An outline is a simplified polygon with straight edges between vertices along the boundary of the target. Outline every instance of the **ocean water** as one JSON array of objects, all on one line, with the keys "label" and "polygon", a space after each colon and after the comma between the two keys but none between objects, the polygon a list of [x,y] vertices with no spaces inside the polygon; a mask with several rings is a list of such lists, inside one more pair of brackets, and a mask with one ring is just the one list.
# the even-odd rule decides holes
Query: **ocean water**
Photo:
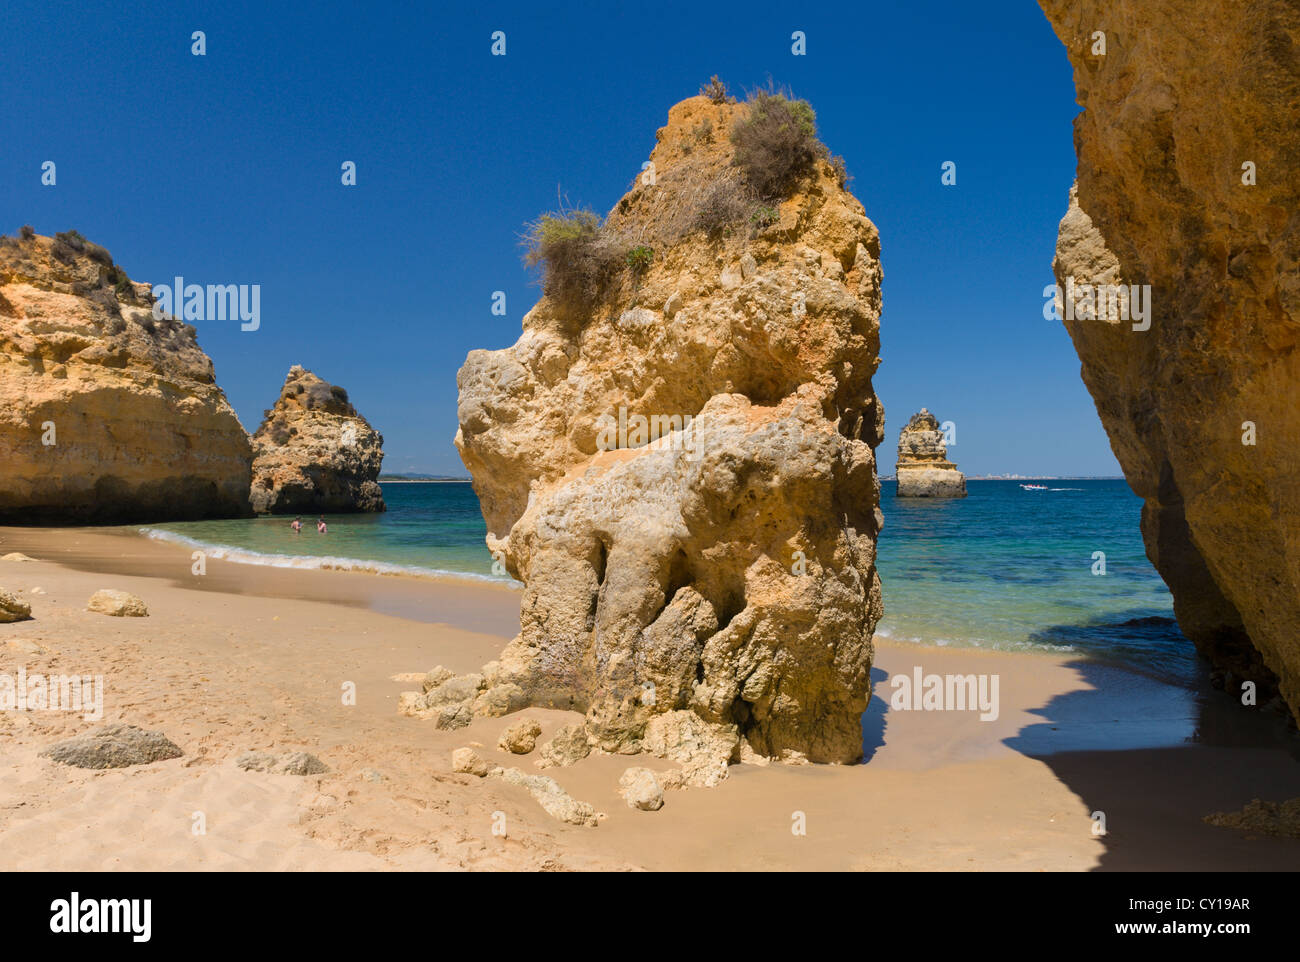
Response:
[{"label": "ocean water", "polygon": [[[1195,670],[1192,650],[1173,622],[1171,596],[1144,555],[1138,524],[1141,503],[1123,480],[1034,481],[1049,486],[1047,491],[1027,491],[1014,481],[968,481],[968,498],[946,502],[896,498],[894,481],[882,483],[882,507],[886,522],[877,553],[887,609],[878,633],[899,641],[1008,650],[1070,652],[1131,667],[1168,680],[1188,678]],[[313,517],[304,517],[304,531],[295,536],[286,517],[164,524],[144,529],[150,536],[204,548],[212,556],[249,563],[296,567],[330,567],[510,581],[493,573],[478,502],[468,483],[390,483],[383,487],[389,511],[380,515],[327,515],[328,534],[317,534]],[[1105,574],[1093,574],[1098,551],[1105,553]]]},{"label": "ocean water", "polygon": [[[1023,482],[1045,485],[1048,490],[1025,490],[1018,481],[967,481],[968,498],[953,500],[897,498],[895,481],[882,482],[881,506],[886,522],[879,542],[878,563],[887,608],[877,633],[895,640],[999,649],[1070,652],[1139,669],[1165,680],[1185,680],[1196,674],[1194,649],[1174,623],[1171,595],[1145,555],[1139,528],[1141,501],[1122,479],[1072,479]],[[1095,552],[1104,553],[1104,575],[1100,564]]]}]

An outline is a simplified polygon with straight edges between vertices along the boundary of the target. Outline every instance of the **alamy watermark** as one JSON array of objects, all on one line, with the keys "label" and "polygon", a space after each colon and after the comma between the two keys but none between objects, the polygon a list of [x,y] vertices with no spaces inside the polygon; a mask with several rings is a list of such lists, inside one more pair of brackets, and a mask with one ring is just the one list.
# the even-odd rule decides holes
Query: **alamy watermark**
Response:
[{"label": "alamy watermark", "polygon": [[952,675],[924,674],[921,666],[915,666],[911,675],[899,674],[890,678],[890,686],[894,689],[889,706],[894,710],[938,711],[979,711],[981,721],[995,721],[999,715],[999,676],[986,674]]},{"label": "alamy watermark", "polygon": [[683,450],[689,460],[698,460],[702,453],[702,441],[697,432],[689,430],[693,419],[691,415],[629,414],[626,407],[619,405],[617,418],[609,414],[602,414],[596,420],[598,450],[607,451],[642,447],[667,437],[669,450]]},{"label": "alamy watermark", "polygon": [[241,331],[256,331],[260,326],[260,285],[213,285],[185,284],[183,277],[176,276],[172,285],[160,284],[152,287],[155,298],[152,313],[155,320],[162,320],[164,315],[170,315],[185,321],[241,320]]},{"label": "alamy watermark", "polygon": [[1043,317],[1047,320],[1076,320],[1133,321],[1132,331],[1147,331],[1151,324],[1152,293],[1150,285],[1079,284],[1071,277],[1067,277],[1064,291],[1056,283],[1043,288],[1043,296],[1046,300],[1043,309]]},{"label": "alamy watermark", "polygon": [[103,717],[103,696],[104,684],[102,675],[45,675],[38,673],[28,675],[25,667],[20,667],[16,676],[8,673],[0,673],[0,711],[62,711],[82,714],[85,720],[96,721]]}]

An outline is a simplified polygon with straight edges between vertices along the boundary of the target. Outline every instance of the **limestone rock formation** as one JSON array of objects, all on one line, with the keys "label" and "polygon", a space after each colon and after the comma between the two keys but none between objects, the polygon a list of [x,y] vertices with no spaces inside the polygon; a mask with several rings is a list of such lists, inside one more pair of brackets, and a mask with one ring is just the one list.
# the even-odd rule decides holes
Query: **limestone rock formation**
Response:
[{"label": "limestone rock formation", "polygon": [[560,767],[567,767],[584,759],[590,754],[591,747],[588,741],[585,725],[571,724],[558,728],[549,742],[544,744],[535,763],[539,768]]},{"label": "limestone rock formation", "polygon": [[925,407],[914,415],[900,433],[897,464],[897,497],[961,498],[966,496],[965,477],[947,457],[944,435],[936,418]]},{"label": "limestone rock formation", "polygon": [[[1082,374],[1129,484],[1143,500],[1142,531],[1148,555],[1170,588],[1181,629],[1215,665],[1235,696],[1246,679],[1261,687],[1261,705],[1275,676],[1293,713],[1300,719],[1300,321],[1300,8],[1286,0],[1251,0],[1229,4],[1164,0],[1040,0],[1072,62],[1080,113],[1074,122],[1079,178],[1060,228],[1055,267],[1059,287],[1070,286],[1065,323],[1082,363]],[[1105,55],[1095,55],[1097,31],[1105,33]]]},{"label": "limestone rock formation", "polygon": [[31,619],[31,608],[30,604],[18,598],[8,590],[0,589],[0,623],[8,623]]},{"label": "limestone rock formation", "polygon": [[382,436],[353,408],[344,389],[330,384],[296,364],[290,369],[275,407],[265,412],[265,419],[252,438],[254,454],[250,503],[255,513],[294,514],[361,512],[378,512],[386,510],[377,478],[383,462]]},{"label": "limestone rock formation", "polygon": [[656,811],[662,808],[664,803],[663,789],[653,771],[643,767],[634,767],[626,769],[619,781],[620,793],[630,808],[646,811]]},{"label": "limestone rock formation", "polygon": [[115,617],[148,617],[147,605],[139,597],[127,592],[115,589],[99,589],[88,600],[86,610]]},{"label": "limestone rock formation", "polygon": [[150,285],[131,282],[103,248],[72,232],[53,238],[36,235],[0,239],[0,463],[5,477],[0,489],[0,523],[98,523],[246,516],[251,451],[247,435],[215,380],[212,362],[197,344],[195,327],[172,319],[154,320]]},{"label": "limestone rock formation", "polygon": [[537,739],[542,731],[541,725],[534,719],[524,719],[506,728],[500,736],[497,747],[501,750],[516,754],[530,754],[536,746]]},{"label": "limestone rock formation", "polygon": [[487,774],[491,777],[497,777],[508,784],[524,788],[548,814],[560,821],[571,824],[596,827],[603,815],[597,813],[591,804],[574,799],[551,777],[527,774],[516,768],[503,769],[498,767]]},{"label": "limestone rock formation", "polygon": [[491,772],[492,768],[488,761],[471,748],[463,747],[452,751],[452,768],[454,772],[473,775],[477,777],[485,777]]},{"label": "limestone rock formation", "polygon": [[488,528],[488,546],[525,585],[519,635],[484,675],[522,688],[529,703],[581,710],[595,748],[631,754],[643,748],[648,722],[666,712],[690,712],[738,749],[741,741],[763,755],[850,763],[861,759],[860,717],[866,704],[873,629],[883,610],[874,547],[880,520],[873,448],[882,438],[883,415],[870,383],[878,363],[881,266],[878,233],[829,161],[818,159],[786,196],[723,224],[718,214],[741,201],[728,131],[751,107],[695,97],[673,106],[650,159],[654,177],[640,176],[603,223],[602,242],[624,245],[628,258],[594,299],[582,303],[551,288],[525,317],[520,341],[503,351],[471,351],[460,373],[458,450],[471,473]]}]

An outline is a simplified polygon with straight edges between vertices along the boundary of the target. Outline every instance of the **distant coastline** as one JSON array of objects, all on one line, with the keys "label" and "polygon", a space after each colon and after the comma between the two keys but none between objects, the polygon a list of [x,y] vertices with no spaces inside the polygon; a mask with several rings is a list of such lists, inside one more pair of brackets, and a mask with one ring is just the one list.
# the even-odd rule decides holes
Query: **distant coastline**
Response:
[{"label": "distant coastline", "polygon": [[[1125,480],[1122,475],[1114,476],[1054,476],[1009,474],[1005,475],[967,475],[967,480],[985,481],[990,480],[1008,480],[1012,481],[1033,480],[1104,480],[1121,481]],[[880,481],[897,481],[896,473],[880,475]]]},{"label": "distant coastline", "polygon": [[406,474],[385,475],[381,474],[377,479],[379,484],[392,483],[470,483],[471,478],[446,476]]}]

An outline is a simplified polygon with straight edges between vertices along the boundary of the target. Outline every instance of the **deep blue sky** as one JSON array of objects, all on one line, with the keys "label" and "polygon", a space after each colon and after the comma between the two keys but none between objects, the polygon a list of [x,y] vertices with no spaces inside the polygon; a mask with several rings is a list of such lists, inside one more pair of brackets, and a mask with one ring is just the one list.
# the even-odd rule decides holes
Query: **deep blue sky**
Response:
[{"label": "deep blue sky", "polygon": [[[70,9],[41,0],[6,0],[0,11],[0,62],[7,64],[0,129],[0,232],[29,222],[43,235],[74,227],[106,247],[136,280],[261,284],[262,329],[243,334],[235,322],[200,322],[199,337],[246,428],[255,429],[293,362],[341,385],[386,439],[385,470],[465,474],[454,450],[456,371],[469,349],[512,344],[539,290],[519,260],[523,223],[555,204],[558,186],[573,201],[605,212],[621,197],[647,157],[669,108],[716,72],[736,90],[775,81],[813,102],[824,141],[847,161],[854,191],[881,232],[885,267],[882,364],[875,383],[889,417],[880,470],[892,471],[898,430],[921,405],[959,425],[953,457],[967,473],[1119,474],[1065,331],[1041,316],[1056,232],[1075,168],[1070,121],[1077,111],[1066,56],[1036,3],[882,2],[809,7],[795,4],[487,4],[467,11],[431,4],[129,2]],[[492,291],[507,292],[508,316],[490,315]],[[507,32],[507,56],[490,56],[492,31]],[[57,162],[58,186],[39,184],[44,160]],[[358,164],[358,186],[339,184],[344,160]],[[941,186],[940,165],[957,162],[957,187]],[[192,31],[206,31],[207,56],[190,54]],[[789,52],[794,29],[807,35],[807,56]]]}]

